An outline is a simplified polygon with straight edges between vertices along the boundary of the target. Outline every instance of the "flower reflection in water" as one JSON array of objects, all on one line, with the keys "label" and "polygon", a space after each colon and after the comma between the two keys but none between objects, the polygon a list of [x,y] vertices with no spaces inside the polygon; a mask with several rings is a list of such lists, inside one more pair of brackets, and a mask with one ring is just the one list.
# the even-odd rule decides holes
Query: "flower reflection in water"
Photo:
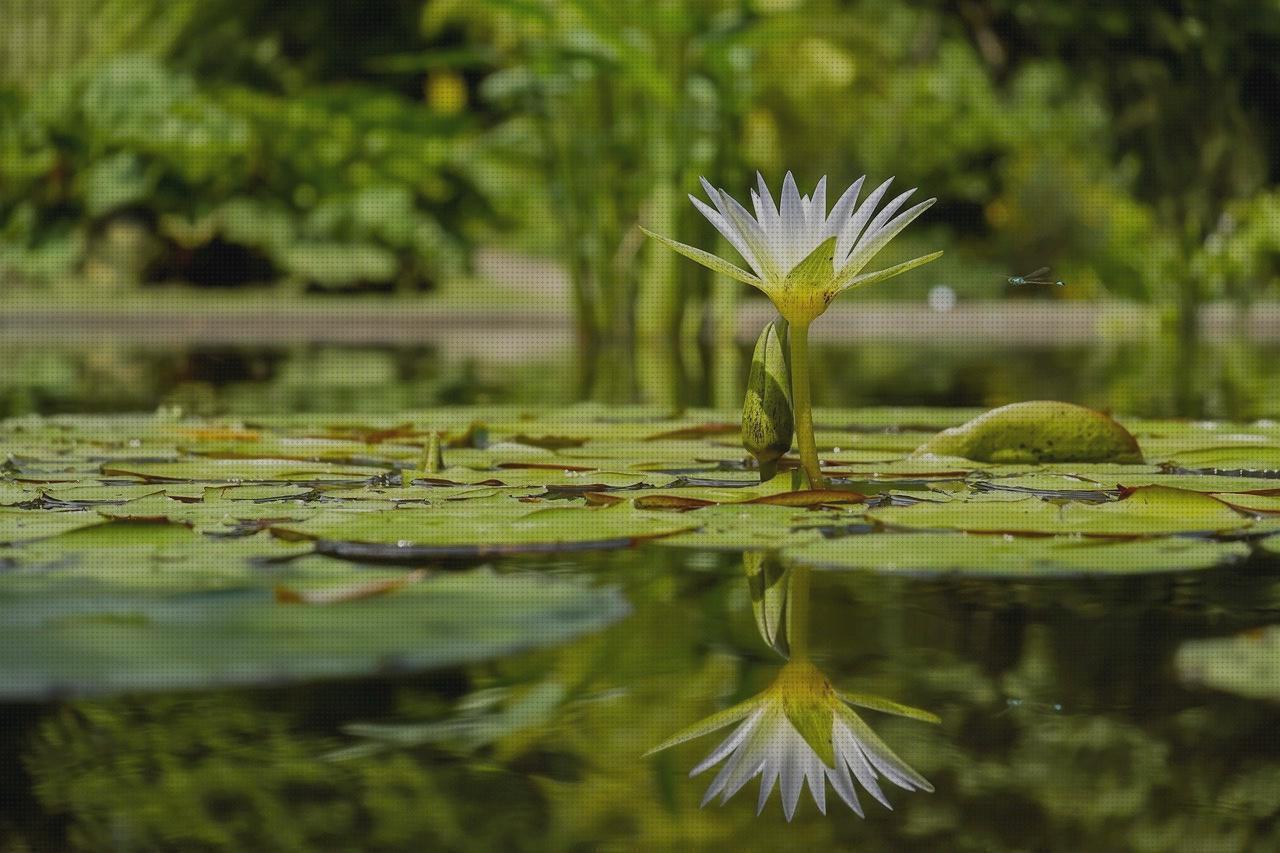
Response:
[{"label": "flower reflection in water", "polygon": [[806,782],[818,810],[826,814],[826,782],[859,817],[864,814],[856,791],[858,785],[887,808],[892,808],[880,785],[881,778],[907,790],[933,791],[933,787],[885,744],[851,707],[858,706],[937,723],[936,715],[879,698],[838,692],[808,657],[809,569],[797,566],[779,572],[773,560],[750,554],[744,559],[758,626],[767,644],[790,657],[772,684],[757,696],[693,724],[650,751],[649,755],[738,722],[738,728],[689,773],[692,777],[724,762],[704,796],[703,806],[718,796],[722,805],[758,775],[761,779],[756,812],[761,812],[775,787],[779,788],[786,819],[792,820]]}]

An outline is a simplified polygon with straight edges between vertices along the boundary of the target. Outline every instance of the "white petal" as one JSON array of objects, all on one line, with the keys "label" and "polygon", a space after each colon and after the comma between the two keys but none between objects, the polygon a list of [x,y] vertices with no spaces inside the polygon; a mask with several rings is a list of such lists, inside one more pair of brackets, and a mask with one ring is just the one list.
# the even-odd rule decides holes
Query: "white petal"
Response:
[{"label": "white petal", "polygon": [[749,246],[741,236],[737,229],[719,213],[713,210],[695,196],[689,195],[690,199],[698,210],[706,217],[740,254],[758,276],[760,272],[760,268]]},{"label": "white petal", "polygon": [[761,814],[771,794],[779,774],[779,769],[775,766],[766,766],[763,769],[757,804],[757,815]]},{"label": "white petal", "polygon": [[[747,750],[740,749],[734,753],[717,774],[704,796],[700,807],[703,807],[723,791],[730,778],[741,765],[747,757]],[[726,801],[729,795],[725,795]]]},{"label": "white petal", "polygon": [[864,816],[846,762],[841,755],[837,754],[835,768],[830,768],[826,771],[828,779],[831,781],[832,787],[844,802],[860,817]]},{"label": "white petal", "polygon": [[776,246],[781,242],[783,235],[781,222],[772,206],[771,200],[767,206],[754,189],[750,194],[757,215],[757,219],[764,234],[766,243],[770,246]]},{"label": "white petal", "polygon": [[827,214],[826,201],[827,176],[823,176],[818,182],[814,190],[812,197],[812,202],[811,223],[825,223]]},{"label": "white petal", "polygon": [[763,203],[768,203],[764,205],[765,215],[769,218],[776,220],[779,216],[777,207],[762,175],[758,172],[757,174],[759,194]]},{"label": "white petal", "polygon": [[692,777],[698,775],[718,763],[736,749],[754,730],[764,712],[764,708],[759,708],[746,720],[727,738],[701,762],[690,771],[689,776]]},{"label": "white petal", "polygon": [[792,173],[788,172],[785,176],[780,198],[780,214],[785,231],[790,235],[801,233],[804,227],[804,219],[801,201],[797,186]]},{"label": "white petal", "polygon": [[781,713],[772,707],[758,725],[753,733],[735,755],[735,760],[740,754],[743,758],[731,772],[726,775],[720,802],[725,802],[740,790],[754,776],[771,768],[776,772],[778,734],[782,729],[780,724],[790,727]]},{"label": "white petal", "polygon": [[857,201],[863,184],[865,180],[865,176],[858,179],[845,191],[832,209],[827,220],[827,227],[825,232],[827,236],[838,236],[850,213]]},{"label": "white petal", "polygon": [[861,240],[844,265],[840,270],[842,277],[854,275],[864,267],[890,241],[917,217],[935,203],[937,199],[929,199],[914,206],[899,215],[882,227],[873,235],[867,239]]},{"label": "white petal", "polygon": [[762,756],[753,764],[743,764],[727,780],[720,800],[722,805],[741,790],[744,785],[757,775],[769,771],[770,767],[767,757]]},{"label": "white petal", "polygon": [[798,803],[805,776],[806,752],[812,753],[812,749],[797,732],[794,737],[801,742],[796,744],[789,731],[784,747],[785,753],[780,756],[781,764],[781,775],[780,792],[783,802],[784,813],[788,822],[792,819]]},{"label": "white petal", "polygon": [[858,781],[873,797],[887,808],[893,808],[878,785],[876,774],[859,747],[856,739],[843,719],[838,718],[833,728],[838,761],[846,761]]},{"label": "white petal", "polygon": [[737,225],[729,214],[729,210],[725,203],[726,194],[716,188],[704,177],[699,177],[700,184],[720,214],[729,225],[742,237],[741,230]]},{"label": "white petal", "polygon": [[849,220],[841,226],[837,248],[837,259],[847,258],[856,243],[864,225],[870,220],[877,205],[886,192],[893,180],[892,176],[870,194]]},{"label": "white petal", "polygon": [[[873,239],[910,196],[917,192],[915,187],[901,194],[885,205],[871,222],[866,227],[858,242],[860,244],[867,240]],[[857,248],[855,244],[855,253]]]},{"label": "white petal", "polygon": [[727,215],[720,198],[720,192],[704,177],[700,177],[699,180],[704,191],[715,205],[722,215]]},{"label": "white petal", "polygon": [[918,789],[932,792],[933,788],[931,784],[892,751],[871,729],[865,722],[851,712],[852,719],[845,719],[860,749],[877,769],[887,778],[898,786],[910,791]]},{"label": "white petal", "polygon": [[825,767],[818,756],[813,753],[806,769],[806,776],[811,794],[817,807],[822,814],[826,815],[825,778]]},{"label": "white petal", "polygon": [[773,280],[781,277],[786,274],[780,271],[777,258],[766,241],[760,225],[739,203],[721,190],[719,194],[728,221],[732,223],[747,243],[759,265],[759,273],[764,280]]}]

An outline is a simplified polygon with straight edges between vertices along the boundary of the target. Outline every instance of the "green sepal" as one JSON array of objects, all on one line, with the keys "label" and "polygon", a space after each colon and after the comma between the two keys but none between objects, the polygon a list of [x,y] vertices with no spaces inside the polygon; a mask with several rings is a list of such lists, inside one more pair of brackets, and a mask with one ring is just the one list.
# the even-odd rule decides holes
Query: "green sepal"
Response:
[{"label": "green sepal", "polygon": [[784,711],[788,719],[827,767],[835,767],[835,758],[833,738],[834,708],[830,702],[813,701],[811,697],[788,698],[784,703]]},{"label": "green sepal", "polygon": [[939,251],[910,260],[876,272],[853,276],[836,282],[835,293],[850,289],[876,283],[905,273],[937,259],[943,255],[943,251]]},{"label": "green sepal", "polygon": [[763,289],[763,283],[758,277],[715,255],[705,251],[657,234],[641,227],[642,232],[655,239],[682,255],[712,270],[749,285]]},{"label": "green sepal", "polygon": [[838,694],[841,700],[848,704],[877,711],[896,715],[934,724],[941,724],[941,718],[931,712],[894,702],[885,698],[864,694],[840,692]]},{"label": "green sepal", "polygon": [[785,288],[790,289],[819,289],[827,287],[835,277],[834,258],[837,237],[833,236],[823,241],[803,260],[792,269],[785,278]]},{"label": "green sepal", "polygon": [[643,757],[648,757],[658,752],[715,731],[745,718],[756,708],[760,701],[759,697],[754,697],[743,702],[716,713],[678,732],[660,744],[645,752]]}]

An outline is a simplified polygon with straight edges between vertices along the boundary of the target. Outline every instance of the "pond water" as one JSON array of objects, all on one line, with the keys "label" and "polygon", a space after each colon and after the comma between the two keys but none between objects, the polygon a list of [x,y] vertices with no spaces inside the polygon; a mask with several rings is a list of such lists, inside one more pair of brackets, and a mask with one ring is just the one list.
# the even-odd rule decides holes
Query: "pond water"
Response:
[{"label": "pond water", "polygon": [[[726,803],[697,807],[716,772],[687,776],[732,728],[643,757],[677,731],[768,688],[785,663],[739,552],[640,541],[665,530],[626,527],[636,546],[500,556],[465,549],[407,561],[430,570],[427,581],[371,591],[349,587],[348,575],[402,579],[404,569],[348,552],[295,557],[296,542],[252,529],[223,530],[198,512],[212,477],[152,449],[171,447],[172,418],[191,440],[223,448],[200,458],[233,465],[245,429],[233,412],[399,412],[433,405],[577,398],[550,381],[574,368],[568,356],[524,367],[450,362],[425,349],[154,350],[120,346],[29,355],[4,388],[7,412],[183,406],[158,415],[160,438],[104,443],[87,456],[40,456],[37,421],[4,434],[15,489],[40,487],[42,512],[86,512],[56,484],[59,469],[85,485],[77,460],[90,459],[105,512],[148,501],[104,529],[57,531],[65,545],[0,550],[2,667],[10,672],[0,724],[0,850],[699,850],[1280,850],[1280,687],[1270,626],[1280,624],[1280,546],[1274,545],[1280,438],[1273,425],[1241,427],[1261,455],[1224,454],[1210,424],[1189,436],[1170,423],[1134,427],[1140,440],[1197,474],[1142,468],[1141,473],[1251,504],[1159,510],[1161,522],[1218,513],[1249,520],[1225,536],[1160,527],[1167,566],[1138,539],[1119,557],[1038,567],[1043,533],[1032,526],[990,572],[931,573],[930,534],[901,534],[902,572],[813,558],[808,573],[808,655],[835,687],[931,711],[941,723],[859,710],[886,745],[934,786],[932,794],[882,784],[892,812],[860,790],[861,819],[829,792],[824,817],[806,789],[790,823],[775,792],[757,818],[755,780]],[[1152,415],[1275,417],[1275,361],[1266,351],[1214,348],[1180,388],[1156,381],[1170,367],[1139,350],[884,347],[826,350],[825,405],[984,406],[1046,396]],[[244,613],[225,636],[241,639],[209,682],[261,685],[192,689],[181,672],[118,660],[133,631],[162,628],[156,649],[203,667],[208,613]],[[864,507],[784,511],[820,515],[798,553],[867,533]],[[913,447],[911,434],[965,419],[919,409],[863,433],[873,447]],[[429,615],[434,641],[413,658],[373,653],[409,611]],[[312,581],[352,599],[282,623],[279,586],[309,602]],[[715,392],[695,353],[685,353],[673,388],[676,398],[705,403]],[[297,505],[236,478],[251,503],[283,530]],[[900,480],[881,513],[910,512],[922,486]],[[384,428],[414,461],[425,440],[406,438],[390,415],[364,429]],[[656,513],[645,522],[682,528],[710,510]],[[52,642],[15,642],[27,620],[43,619]],[[144,531],[159,498],[148,489],[167,490],[172,516]],[[975,497],[992,497],[974,478],[1038,474],[982,471],[964,475]],[[300,474],[273,469],[261,483],[303,482]],[[105,606],[111,583],[138,599]],[[242,576],[203,555],[233,553]],[[869,418],[825,416],[826,432]],[[401,459],[366,433],[370,456]],[[560,431],[532,423],[535,445]],[[580,506],[581,492],[540,496]],[[444,450],[453,465],[481,450]],[[1235,637],[1222,651],[1196,642]],[[110,435],[143,435],[132,421]],[[364,488],[412,489],[389,479]],[[507,597],[480,593],[507,583]]]},{"label": "pond water", "polygon": [[[422,674],[273,690],[154,694],[52,705],[10,705],[3,710],[4,826],[11,849],[145,849],[724,849],[1015,850],[1264,850],[1280,844],[1280,737],[1275,706],[1226,694],[1182,689],[1170,664],[1181,641],[1275,622],[1280,615],[1277,563],[1255,561],[1202,573],[1102,579],[1006,580],[902,578],[863,573],[821,572],[812,577],[814,660],[841,687],[894,697],[940,714],[940,726],[867,713],[881,737],[937,787],[931,795],[886,787],[893,813],[862,795],[865,821],[834,801],[822,817],[805,794],[792,824],[784,822],[776,795],[757,819],[754,783],[723,807],[696,808],[709,779],[685,774],[720,738],[712,736],[645,760],[643,751],[724,703],[746,698],[768,683],[782,662],[757,636],[740,561],[727,555],[652,547],[615,553],[507,561],[499,570],[579,575],[622,589],[631,612],[604,630],[548,650]],[[491,729],[441,726],[422,742],[339,763],[324,756],[361,740],[343,732],[350,723],[424,723],[488,719]],[[478,620],[503,618],[501,611],[465,615]]]},{"label": "pond water", "polygon": [[[165,404],[200,414],[281,412],[394,412],[434,405],[504,403],[566,404],[586,398],[624,404],[646,399],[673,406],[739,406],[750,356],[747,344],[720,356],[705,346],[673,344],[659,359],[637,364],[623,353],[589,353],[534,346],[505,350],[496,339],[487,357],[448,356],[436,345],[341,346],[337,345],[260,346],[192,345],[176,347],[148,346],[144,340],[94,339],[92,343],[0,347],[7,369],[0,377],[0,416],[55,412],[148,411]],[[1222,338],[1182,346],[1175,340],[1158,337],[1091,345],[1002,345],[997,341],[939,343],[878,341],[854,346],[815,346],[815,401],[822,406],[904,405],[989,407],[1027,399],[1059,399],[1136,416],[1250,420],[1280,415],[1280,345]]]}]

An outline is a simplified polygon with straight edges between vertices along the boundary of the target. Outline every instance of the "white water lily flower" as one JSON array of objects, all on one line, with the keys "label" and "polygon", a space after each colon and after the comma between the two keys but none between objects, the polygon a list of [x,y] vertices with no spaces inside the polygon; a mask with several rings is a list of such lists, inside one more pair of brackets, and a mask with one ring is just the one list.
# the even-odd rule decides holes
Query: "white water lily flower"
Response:
[{"label": "white water lily flower", "polygon": [[791,172],[786,173],[779,203],[775,203],[762,176],[758,176],[758,189],[750,192],[754,216],[723,190],[718,190],[703,178],[702,184],[715,209],[691,195],[691,201],[748,263],[750,272],[713,254],[645,230],[651,236],[685,256],[713,270],[763,290],[789,322],[806,324],[821,314],[836,295],[844,290],[894,277],[938,258],[943,252],[932,253],[876,272],[861,272],[877,253],[909,224],[937,201],[932,198],[898,212],[916,190],[905,191],[876,212],[893,179],[887,180],[858,205],[858,198],[866,176],[851,184],[828,213],[826,198],[826,176],[819,180],[811,196],[801,196]]},{"label": "white water lily flower", "polygon": [[758,775],[761,779],[756,811],[759,815],[777,784],[787,821],[793,817],[806,782],[819,812],[826,813],[826,782],[857,815],[864,816],[853,780],[887,808],[892,808],[877,780],[881,777],[906,790],[934,791],[931,784],[900,759],[849,706],[858,705],[930,722],[939,722],[933,714],[878,698],[837,693],[818,669],[807,660],[794,660],[785,665],[773,685],[754,698],[712,716],[688,728],[651,750],[651,754],[716,730],[735,722],[741,722],[731,735],[690,772],[691,777],[725,761],[703,798],[703,806],[718,796],[722,805]]}]

